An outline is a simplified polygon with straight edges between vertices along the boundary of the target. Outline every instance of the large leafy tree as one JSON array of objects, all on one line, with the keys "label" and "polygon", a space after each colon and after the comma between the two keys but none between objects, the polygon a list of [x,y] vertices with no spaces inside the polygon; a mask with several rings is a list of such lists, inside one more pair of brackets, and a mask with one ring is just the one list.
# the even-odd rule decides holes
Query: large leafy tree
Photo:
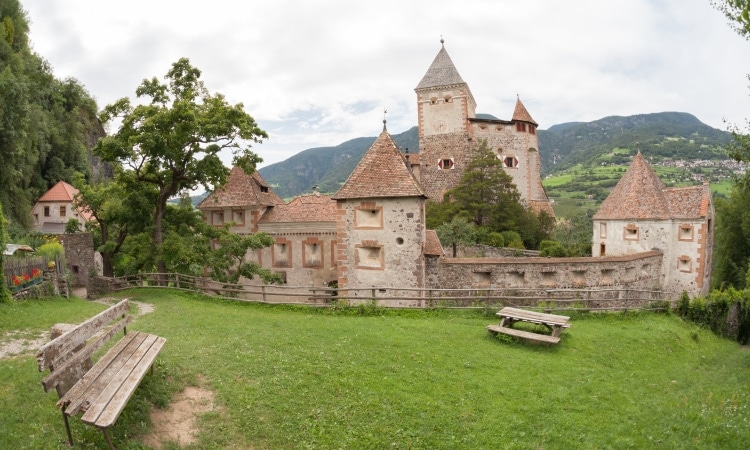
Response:
[{"label": "large leafy tree", "polygon": [[89,212],[94,220],[87,224],[87,230],[93,232],[95,246],[102,256],[103,276],[114,277],[114,269],[115,259],[123,249],[127,236],[142,233],[150,229],[150,220],[153,215],[153,207],[156,197],[156,192],[153,186],[136,183],[133,178],[132,173],[119,171],[117,178],[113,180],[104,179],[87,183],[81,173],[74,177],[74,186],[80,190],[75,200],[76,205]]},{"label": "large leafy tree", "polygon": [[[716,199],[717,222],[715,230],[716,242],[712,280],[712,288],[722,288],[732,286],[738,288],[746,288],[750,256],[750,172],[737,177],[728,199]],[[711,3],[724,13],[740,36],[750,40],[750,0],[716,0]],[[750,135],[734,123],[728,127],[733,136],[733,140],[728,146],[729,155],[737,161],[750,162]],[[747,122],[748,130],[750,130],[750,121]]]},{"label": "large leafy tree", "polygon": [[183,190],[195,188],[200,185],[208,189],[224,184],[229,172],[219,157],[221,151],[228,149],[233,152],[233,162],[250,174],[261,160],[251,149],[250,143],[258,143],[268,136],[244,110],[242,104],[230,105],[222,94],[211,94],[200,79],[201,72],[190,64],[189,59],[183,58],[173,64],[162,83],[156,78],[145,80],[136,90],[137,97],[146,99],[146,103],[133,105],[128,98],[121,99],[103,109],[102,118],[105,123],[117,118],[121,119],[121,125],[115,134],[101,139],[94,150],[106,161],[117,161],[133,173],[136,181],[153,185],[158,191],[155,203],[152,240],[156,254],[156,266],[161,273],[166,271],[165,261],[160,252],[164,237],[164,217],[169,199]]}]

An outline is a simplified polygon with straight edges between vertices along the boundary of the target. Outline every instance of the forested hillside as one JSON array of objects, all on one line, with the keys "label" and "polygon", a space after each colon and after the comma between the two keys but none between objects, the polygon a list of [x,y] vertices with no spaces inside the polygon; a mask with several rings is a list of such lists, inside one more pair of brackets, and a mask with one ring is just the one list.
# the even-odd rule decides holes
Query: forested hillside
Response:
[{"label": "forested hillside", "polygon": [[98,109],[96,103],[82,85],[75,79],[60,80],[54,77],[52,69],[44,58],[30,50],[28,35],[28,19],[17,0],[2,0],[0,4],[0,93],[3,97],[0,106],[0,203],[12,226],[29,226],[30,210],[34,203],[47,189],[60,180],[71,182],[74,172],[80,172],[91,178],[92,157],[89,150],[105,132],[97,117]]},{"label": "forested hillside", "polygon": [[[354,169],[364,154],[372,144],[377,137],[372,136],[353,139],[334,147],[322,147],[305,150],[284,161],[263,168],[259,171],[266,181],[271,184],[275,192],[282,198],[289,198],[310,191],[316,184],[321,192],[332,193],[336,191]],[[416,153],[418,148],[418,137],[417,126],[402,133],[391,135],[395,143],[404,152],[407,148],[411,153]]]},{"label": "forested hillside", "polygon": [[[608,165],[628,165],[631,155],[627,152],[615,152],[616,149],[635,149],[637,145],[648,156],[650,161],[657,163],[665,159],[680,160],[723,160],[728,158],[723,148],[731,139],[730,133],[713,128],[701,122],[691,114],[675,112],[665,112],[624,117],[612,116],[591,122],[566,123],[552,126],[547,130],[538,130],[543,175],[561,171],[577,166],[592,167],[600,165],[605,154]],[[281,197],[288,198],[308,191],[316,184],[321,192],[332,193],[343,183],[376,137],[353,139],[335,147],[325,147],[306,150],[282,162],[260,169],[260,173]],[[402,150],[408,148],[412,154],[419,148],[417,127],[392,137]]]}]

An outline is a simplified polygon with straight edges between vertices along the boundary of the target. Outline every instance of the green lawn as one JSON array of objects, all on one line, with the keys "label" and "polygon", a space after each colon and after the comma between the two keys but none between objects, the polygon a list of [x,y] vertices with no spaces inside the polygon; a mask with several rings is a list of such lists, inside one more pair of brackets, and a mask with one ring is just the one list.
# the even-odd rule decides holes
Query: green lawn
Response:
[{"label": "green lawn", "polygon": [[[170,290],[129,290],[127,297],[155,305],[155,312],[138,317],[132,327],[168,338],[152,375],[148,375],[113,430],[117,448],[143,448],[137,437],[148,430],[148,405],[165,405],[172,394],[188,385],[199,385],[214,391],[219,410],[201,416],[197,448],[389,448],[393,449],[602,448],[745,448],[750,439],[750,351],[671,315],[643,313],[574,315],[558,346],[546,347],[489,336],[484,327],[496,321],[493,315],[475,311],[387,311],[379,309],[313,309],[226,302]],[[0,360],[0,435],[5,448],[66,448],[63,422],[55,406],[56,394],[43,394],[33,354]],[[0,307],[0,337],[12,330],[41,331],[58,322],[79,322],[106,306],[77,300],[26,301]],[[103,448],[102,433],[71,420],[77,447]]]}]

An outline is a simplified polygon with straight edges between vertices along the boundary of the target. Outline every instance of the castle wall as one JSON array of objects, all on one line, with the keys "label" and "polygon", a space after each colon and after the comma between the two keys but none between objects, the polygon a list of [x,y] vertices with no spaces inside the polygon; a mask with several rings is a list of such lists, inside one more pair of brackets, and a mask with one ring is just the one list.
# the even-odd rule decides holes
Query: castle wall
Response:
[{"label": "castle wall", "polygon": [[594,258],[544,258],[536,257],[512,258],[428,258],[426,265],[426,287],[434,289],[499,288],[610,288],[633,289],[659,289],[662,258],[661,252],[652,251],[625,256]]},{"label": "castle wall", "polygon": [[708,224],[704,219],[673,219],[668,220],[594,220],[594,238],[592,256],[611,255],[630,255],[652,250],[657,250],[663,253],[663,261],[660,274],[660,284],[664,290],[674,295],[680,295],[684,290],[693,296],[704,295],[709,290],[712,238],[712,233],[707,232]]},{"label": "castle wall", "polygon": [[66,269],[71,273],[73,286],[88,287],[90,277],[96,274],[95,255],[93,237],[92,233],[75,233],[73,234],[61,234],[57,236],[65,251]]},{"label": "castle wall", "polygon": [[[249,251],[246,260],[254,262],[281,275],[288,286],[324,287],[337,280],[336,255],[336,231],[333,223],[299,223],[297,224],[260,224],[259,230],[267,233],[274,238],[274,244],[270,247],[255,251]],[[260,279],[254,281],[260,284]]]},{"label": "castle wall", "polygon": [[425,237],[423,197],[400,197],[391,198],[339,200],[337,206],[337,240],[339,245],[336,254],[338,273],[339,288],[361,289],[373,286],[399,288],[419,288],[424,286],[424,258],[422,254],[422,248]]}]

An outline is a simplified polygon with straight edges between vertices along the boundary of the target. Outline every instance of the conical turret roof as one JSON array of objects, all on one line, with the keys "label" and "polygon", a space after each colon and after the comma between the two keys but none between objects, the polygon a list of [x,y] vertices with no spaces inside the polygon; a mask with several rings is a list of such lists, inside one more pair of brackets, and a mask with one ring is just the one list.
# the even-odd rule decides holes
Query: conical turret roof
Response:
[{"label": "conical turret roof", "polygon": [[426,196],[425,192],[405,163],[404,159],[385,127],[338,192],[331,197],[336,200],[357,198],[402,197]]},{"label": "conical turret roof", "polygon": [[427,89],[435,87],[462,84],[466,84],[461,77],[443,45],[426,73],[416,88],[416,90]]},{"label": "conical turret roof", "polygon": [[670,209],[665,186],[639,151],[627,171],[593,217],[596,220],[660,219],[668,219],[672,215]]},{"label": "conical turret roof", "polygon": [[520,100],[520,97],[517,97],[517,101],[515,107],[512,119],[514,121],[521,121],[531,123],[535,125],[538,125],[531,116],[523,104]]}]

